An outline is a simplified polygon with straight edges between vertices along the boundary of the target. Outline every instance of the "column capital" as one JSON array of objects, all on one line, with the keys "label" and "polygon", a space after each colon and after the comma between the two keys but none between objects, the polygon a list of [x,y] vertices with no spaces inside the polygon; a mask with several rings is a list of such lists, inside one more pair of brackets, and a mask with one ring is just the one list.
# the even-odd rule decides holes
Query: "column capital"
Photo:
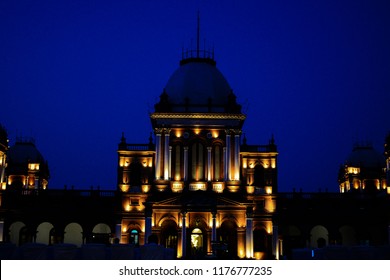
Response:
[{"label": "column capital", "polygon": [[235,136],[240,135],[242,134],[242,130],[240,129],[225,129],[226,136],[231,136],[231,134],[234,134]]},{"label": "column capital", "polygon": [[164,129],[162,128],[156,128],[155,127],[154,132],[156,135],[161,135],[162,134]]}]

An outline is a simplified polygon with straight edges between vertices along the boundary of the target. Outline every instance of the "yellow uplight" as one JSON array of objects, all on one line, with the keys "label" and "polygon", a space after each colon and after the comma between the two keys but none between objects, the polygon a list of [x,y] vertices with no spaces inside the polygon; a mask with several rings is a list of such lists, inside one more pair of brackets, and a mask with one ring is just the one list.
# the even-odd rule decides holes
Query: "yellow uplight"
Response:
[{"label": "yellow uplight", "polygon": [[179,138],[182,136],[182,131],[178,130],[175,131],[175,135],[178,139]]}]

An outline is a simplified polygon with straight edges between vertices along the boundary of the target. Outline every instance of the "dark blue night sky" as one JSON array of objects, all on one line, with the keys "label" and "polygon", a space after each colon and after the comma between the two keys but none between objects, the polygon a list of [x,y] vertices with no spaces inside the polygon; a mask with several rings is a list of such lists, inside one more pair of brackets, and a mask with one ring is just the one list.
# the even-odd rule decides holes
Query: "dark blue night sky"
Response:
[{"label": "dark blue night sky", "polygon": [[279,150],[279,190],[284,191],[301,188],[305,191],[316,191],[320,188],[338,192],[337,177],[338,169],[357,141],[370,141],[378,151],[382,152],[384,139],[390,128],[389,108],[390,98],[390,2],[370,0],[270,1],[155,1],[13,0],[1,0],[0,5],[0,94],[1,98],[0,123],[7,128],[11,146],[17,136],[34,136],[38,148],[49,162],[51,173],[50,188],[61,188],[65,185],[86,188],[97,186],[114,189],[116,185],[117,145],[123,131],[129,143],[147,143],[151,128],[149,114],[171,75],[178,68],[182,48],[195,48],[197,11],[201,14],[201,46],[214,47],[217,66],[229,82],[248,116],[244,128],[249,144],[266,144],[273,133]]}]

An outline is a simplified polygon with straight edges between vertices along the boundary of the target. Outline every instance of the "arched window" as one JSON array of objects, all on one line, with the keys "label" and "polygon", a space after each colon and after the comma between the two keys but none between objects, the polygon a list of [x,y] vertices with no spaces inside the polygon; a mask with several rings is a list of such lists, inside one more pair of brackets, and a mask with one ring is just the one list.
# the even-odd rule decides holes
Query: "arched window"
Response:
[{"label": "arched window", "polygon": [[159,243],[167,248],[171,248],[173,249],[175,253],[174,255],[176,255],[177,246],[178,236],[177,224],[172,220],[166,220],[162,223],[161,228],[161,243]]},{"label": "arched window", "polygon": [[191,171],[192,179],[196,181],[199,181],[204,180],[204,148],[203,144],[199,143],[194,143],[191,147]]},{"label": "arched window", "polygon": [[214,180],[219,180],[223,179],[223,150],[221,146],[220,145],[216,145],[213,149],[213,159],[214,167],[213,165],[214,175]]},{"label": "arched window", "polygon": [[264,187],[265,185],[265,175],[264,168],[261,164],[257,164],[255,167],[254,176],[254,181],[253,185],[257,187]]},{"label": "arched window", "polygon": [[172,158],[172,176],[174,180],[178,181],[182,179],[182,172],[181,168],[182,156],[182,149],[180,145],[175,145],[172,150],[173,153]]}]

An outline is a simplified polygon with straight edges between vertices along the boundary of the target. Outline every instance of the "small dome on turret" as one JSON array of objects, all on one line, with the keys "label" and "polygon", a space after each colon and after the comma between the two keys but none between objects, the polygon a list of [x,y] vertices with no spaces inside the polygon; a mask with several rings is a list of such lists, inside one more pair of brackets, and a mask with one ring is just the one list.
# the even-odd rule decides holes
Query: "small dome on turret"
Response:
[{"label": "small dome on turret", "polygon": [[385,171],[386,165],[385,159],[383,155],[375,150],[371,144],[360,144],[355,146],[350,154],[347,158],[344,165],[340,167],[338,177],[340,192],[361,191],[371,193],[386,189]]},{"label": "small dome on turret", "polygon": [[32,139],[23,138],[18,138],[15,144],[11,147],[10,148],[8,155],[9,160],[14,163],[19,163],[17,164],[32,162],[37,163],[41,163],[45,162],[45,161],[42,155],[36,147],[35,145],[35,141]]},{"label": "small dome on turret", "polygon": [[6,171],[9,185],[15,188],[31,188],[46,189],[49,177],[49,169],[48,164],[38,149],[36,148],[34,139],[29,138],[18,138],[13,146],[10,147],[8,154],[8,165]]},{"label": "small dome on turret", "polygon": [[349,166],[364,168],[384,168],[385,166],[385,160],[382,154],[376,151],[372,146],[373,145],[356,145],[353,149],[352,153],[348,156],[345,163]]}]

